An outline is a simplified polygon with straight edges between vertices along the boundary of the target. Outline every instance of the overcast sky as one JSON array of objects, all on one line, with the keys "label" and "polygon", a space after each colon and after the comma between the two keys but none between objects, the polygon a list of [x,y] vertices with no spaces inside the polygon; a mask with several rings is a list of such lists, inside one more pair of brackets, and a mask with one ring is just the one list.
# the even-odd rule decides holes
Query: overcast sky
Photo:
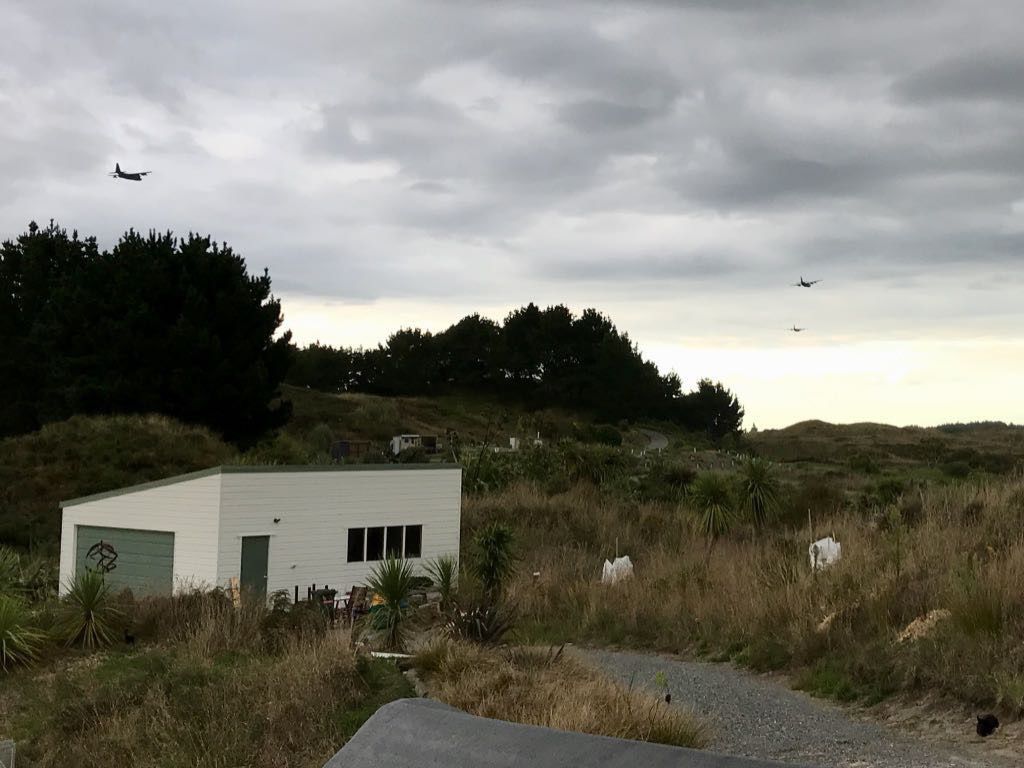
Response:
[{"label": "overcast sky", "polygon": [[[676,369],[688,387],[704,375],[723,380],[747,406],[749,425],[780,426],[807,418],[925,424],[978,419],[1024,420],[1024,46],[1024,8],[1011,0],[968,2],[761,0],[484,1],[171,2],[0,0],[0,237],[14,237],[32,220],[55,219],[110,246],[127,227],[208,233],[235,246],[255,272],[267,266],[297,341],[373,345],[401,325],[439,330],[475,310],[496,318],[529,301],[602,309],[665,371]],[[154,174],[139,184],[106,178],[115,163]],[[791,286],[799,276],[823,281],[810,290]]]}]

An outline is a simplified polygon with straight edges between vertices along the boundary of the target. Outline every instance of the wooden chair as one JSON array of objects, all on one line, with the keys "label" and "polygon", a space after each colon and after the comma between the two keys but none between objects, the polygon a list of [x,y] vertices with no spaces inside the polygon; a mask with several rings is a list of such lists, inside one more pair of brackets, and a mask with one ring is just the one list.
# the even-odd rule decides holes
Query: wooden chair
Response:
[{"label": "wooden chair", "polygon": [[346,598],[343,609],[344,615],[347,622],[350,628],[358,617],[368,612],[368,602],[367,587],[363,586],[353,586]]}]

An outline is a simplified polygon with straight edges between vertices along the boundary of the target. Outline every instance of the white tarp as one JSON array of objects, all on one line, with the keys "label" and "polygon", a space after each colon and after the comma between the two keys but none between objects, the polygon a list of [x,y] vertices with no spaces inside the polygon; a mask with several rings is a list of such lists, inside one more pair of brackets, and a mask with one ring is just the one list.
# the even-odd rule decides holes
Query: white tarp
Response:
[{"label": "white tarp", "polygon": [[841,544],[830,536],[819,540],[810,545],[809,550],[809,556],[812,569],[819,570],[831,565],[838,561],[841,557]]},{"label": "white tarp", "polygon": [[633,574],[633,564],[628,556],[623,556],[615,558],[614,562],[604,561],[601,582],[605,584],[614,584],[625,579],[631,578]]}]

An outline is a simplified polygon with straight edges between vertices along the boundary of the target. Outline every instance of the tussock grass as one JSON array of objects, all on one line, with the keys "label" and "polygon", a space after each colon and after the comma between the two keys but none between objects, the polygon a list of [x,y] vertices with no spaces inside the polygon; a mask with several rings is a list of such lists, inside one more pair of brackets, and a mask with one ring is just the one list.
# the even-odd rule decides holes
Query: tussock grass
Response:
[{"label": "tussock grass", "polygon": [[[0,707],[0,730],[19,741],[19,762],[39,768],[54,766],[167,768],[240,766],[320,768],[382,703],[411,694],[411,688],[395,667],[355,657],[346,632],[287,632],[268,650],[267,638],[276,635],[268,612],[242,610],[226,627],[223,600],[194,596],[151,601],[145,609],[156,644],[146,644],[136,651],[116,650],[85,656],[66,656],[53,668],[19,672],[5,681],[6,706]],[[158,624],[153,616],[160,610],[173,615]]]},{"label": "tussock grass", "polygon": [[706,744],[708,736],[705,726],[692,715],[651,695],[622,687],[581,663],[556,651],[531,648],[496,650],[463,643],[443,643],[424,650],[415,660],[432,695],[450,705],[474,715],[564,730],[698,748]]},{"label": "tussock grass", "polygon": [[[936,689],[966,702],[1024,713],[1024,651],[1019,642],[1024,629],[1024,480],[1018,477],[916,490],[913,506],[897,498],[881,523],[850,510],[817,510],[814,528],[753,530],[748,524],[722,537],[705,567],[706,540],[693,529],[694,511],[682,504],[638,503],[617,499],[584,485],[550,496],[532,485],[519,484],[498,495],[466,498],[464,508],[465,541],[483,525],[499,519],[513,526],[525,556],[520,575],[511,584],[509,598],[521,607],[523,639],[637,646],[669,651],[696,651],[718,659],[733,659],[758,669],[790,669],[812,690],[840,697],[874,700],[898,690]],[[834,532],[843,544],[843,561],[826,571],[812,575],[806,555],[810,540]],[[635,579],[610,588],[599,583],[602,561],[617,552],[630,555],[635,565]],[[918,639],[900,644],[897,637],[913,620],[939,609],[949,610],[952,618]]]}]

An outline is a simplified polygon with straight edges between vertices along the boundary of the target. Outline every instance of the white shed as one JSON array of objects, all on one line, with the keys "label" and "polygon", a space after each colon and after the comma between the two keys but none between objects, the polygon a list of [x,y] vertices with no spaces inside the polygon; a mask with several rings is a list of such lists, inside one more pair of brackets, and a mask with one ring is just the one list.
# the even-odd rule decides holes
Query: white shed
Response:
[{"label": "white shed", "polygon": [[63,502],[59,586],[64,594],[74,574],[105,559],[115,564],[108,577],[116,588],[129,587],[137,593],[168,593],[192,587],[228,586],[235,577],[243,588],[265,594],[282,589],[328,584],[343,591],[366,581],[375,564],[389,555],[405,557],[417,565],[445,553],[458,557],[461,513],[461,467],[448,464],[324,466],[223,466]]}]

